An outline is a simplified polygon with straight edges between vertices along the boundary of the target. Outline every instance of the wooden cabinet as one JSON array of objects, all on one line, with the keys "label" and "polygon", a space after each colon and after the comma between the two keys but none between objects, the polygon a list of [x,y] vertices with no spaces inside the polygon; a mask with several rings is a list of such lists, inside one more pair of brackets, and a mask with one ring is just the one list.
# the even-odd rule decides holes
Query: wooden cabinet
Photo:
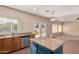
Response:
[{"label": "wooden cabinet", "polygon": [[6,53],[16,50],[20,49],[20,37],[15,37],[13,38],[7,38],[0,40],[0,50],[2,53]]},{"label": "wooden cabinet", "polygon": [[13,40],[13,50],[21,49],[20,48],[20,37],[14,37]]},{"label": "wooden cabinet", "polygon": [[0,48],[0,51],[2,51],[2,53],[7,53],[15,50],[20,49],[20,37],[15,37],[13,38],[6,38],[1,40],[3,41],[0,41],[0,46],[1,44]]},{"label": "wooden cabinet", "polygon": [[9,52],[13,50],[13,42],[12,38],[6,38],[4,39],[3,40],[3,50],[2,48],[3,52],[4,53],[5,53]]},{"label": "wooden cabinet", "polygon": [[[21,49],[21,36],[16,36],[18,37],[11,37],[7,38],[5,37],[1,39],[0,40],[0,54],[4,53],[8,53],[13,51],[16,50]],[[28,46],[29,43],[30,45],[29,40],[27,40],[24,42],[28,44],[25,44]],[[29,39],[28,36],[27,39]]]},{"label": "wooden cabinet", "polygon": [[0,53],[2,53],[2,48],[3,44],[2,46],[3,42],[2,44],[2,39],[0,39]]}]

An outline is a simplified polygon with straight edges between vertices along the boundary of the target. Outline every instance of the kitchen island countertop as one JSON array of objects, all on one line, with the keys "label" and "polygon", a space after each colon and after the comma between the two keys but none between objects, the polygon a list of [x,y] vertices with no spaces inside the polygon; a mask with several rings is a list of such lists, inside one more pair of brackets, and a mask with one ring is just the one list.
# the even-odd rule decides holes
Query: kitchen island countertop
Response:
[{"label": "kitchen island countertop", "polygon": [[48,37],[44,38],[33,38],[29,40],[32,42],[34,42],[43,46],[53,51],[54,51],[58,48],[63,45],[65,41],[60,39],[50,38],[46,38]]}]

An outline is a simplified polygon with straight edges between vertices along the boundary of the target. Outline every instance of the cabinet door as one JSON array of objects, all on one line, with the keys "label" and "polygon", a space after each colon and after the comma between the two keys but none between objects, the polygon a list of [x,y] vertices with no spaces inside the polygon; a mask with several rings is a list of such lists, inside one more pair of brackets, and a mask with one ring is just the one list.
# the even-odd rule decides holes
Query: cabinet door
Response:
[{"label": "cabinet door", "polygon": [[43,46],[38,44],[38,55],[39,53],[44,54],[49,54],[53,53],[51,50]]},{"label": "cabinet door", "polygon": [[57,49],[56,50],[54,53],[57,54],[63,54],[63,46],[61,46]]},{"label": "cabinet door", "polygon": [[13,47],[14,50],[20,49],[20,37],[17,37],[13,38],[13,45],[14,49]]},{"label": "cabinet door", "polygon": [[5,53],[9,52],[13,50],[13,42],[12,38],[5,38],[7,39],[3,39],[3,53]]},{"label": "cabinet door", "polygon": [[0,39],[0,53],[2,53],[2,45],[3,47],[2,43],[2,39]]},{"label": "cabinet door", "polygon": [[38,49],[38,54],[45,54],[39,50]]},{"label": "cabinet door", "polygon": [[37,54],[37,44],[36,44],[33,42],[31,42],[30,47],[30,53],[33,54]]}]

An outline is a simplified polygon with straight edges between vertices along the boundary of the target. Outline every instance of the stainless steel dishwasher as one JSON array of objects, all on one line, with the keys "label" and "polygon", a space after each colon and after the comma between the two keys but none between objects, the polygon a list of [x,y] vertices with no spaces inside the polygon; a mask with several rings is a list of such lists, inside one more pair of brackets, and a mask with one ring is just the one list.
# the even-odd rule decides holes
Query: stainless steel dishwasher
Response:
[{"label": "stainless steel dishwasher", "polygon": [[26,36],[22,36],[21,39],[21,48],[28,47],[30,44],[29,36],[28,35]]}]

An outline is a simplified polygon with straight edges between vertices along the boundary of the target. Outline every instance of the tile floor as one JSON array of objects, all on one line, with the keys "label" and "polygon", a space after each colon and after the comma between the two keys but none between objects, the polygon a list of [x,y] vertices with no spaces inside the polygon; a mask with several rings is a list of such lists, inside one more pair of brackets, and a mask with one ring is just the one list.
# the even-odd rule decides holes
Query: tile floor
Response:
[{"label": "tile floor", "polygon": [[30,48],[28,47],[23,49],[10,53],[13,54],[30,54]]},{"label": "tile floor", "polygon": [[67,41],[66,41],[63,47],[64,53],[67,54],[79,54],[79,40],[69,40]]}]

